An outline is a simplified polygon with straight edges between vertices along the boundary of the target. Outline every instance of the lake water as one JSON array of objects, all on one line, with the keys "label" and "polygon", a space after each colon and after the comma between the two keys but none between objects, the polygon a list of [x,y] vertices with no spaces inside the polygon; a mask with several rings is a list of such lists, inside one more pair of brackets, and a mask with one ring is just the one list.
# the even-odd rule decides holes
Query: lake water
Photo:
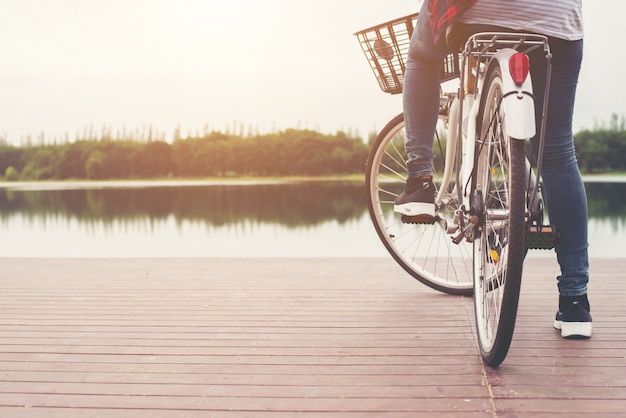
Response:
[{"label": "lake water", "polygon": [[[350,182],[264,183],[231,182],[227,183],[191,182],[136,182],[0,183],[0,257],[334,257],[389,257],[371,225],[367,211],[363,184]],[[593,181],[586,184],[589,197],[590,223],[590,253],[592,257],[624,257],[623,241],[626,236],[626,182]],[[551,252],[533,251],[532,256],[550,256]]]}]

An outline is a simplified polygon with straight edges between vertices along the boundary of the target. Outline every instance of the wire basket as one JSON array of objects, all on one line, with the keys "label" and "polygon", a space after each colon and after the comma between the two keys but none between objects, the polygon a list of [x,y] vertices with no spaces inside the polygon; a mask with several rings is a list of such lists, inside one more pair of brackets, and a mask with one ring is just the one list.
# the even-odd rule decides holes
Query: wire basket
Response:
[{"label": "wire basket", "polygon": [[[407,56],[411,37],[413,33],[418,13],[395,19],[360,31],[355,33],[363,51],[381,89],[386,93],[395,94],[401,94]],[[441,82],[453,79],[459,76],[459,62],[457,53],[452,53],[445,58],[441,74]]]}]

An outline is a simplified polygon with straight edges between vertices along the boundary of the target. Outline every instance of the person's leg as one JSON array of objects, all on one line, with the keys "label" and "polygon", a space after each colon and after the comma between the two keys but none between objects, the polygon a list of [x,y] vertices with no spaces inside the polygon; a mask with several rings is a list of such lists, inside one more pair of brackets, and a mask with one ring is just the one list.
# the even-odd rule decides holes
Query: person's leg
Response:
[{"label": "person's leg", "polygon": [[429,217],[434,216],[434,188],[431,183],[433,154],[433,143],[439,112],[440,76],[443,60],[447,52],[447,47],[443,41],[435,45],[432,37],[427,8],[427,2],[424,2],[418,17],[416,27],[411,39],[403,84],[403,106],[406,132],[405,149],[407,153],[407,172],[408,178],[405,190],[396,201],[395,210],[400,213],[411,216],[425,215]]},{"label": "person's leg", "polygon": [[[556,251],[561,273],[557,278],[560,297],[559,313],[563,312],[574,305],[577,310],[584,308],[588,315],[581,311],[574,315],[577,322],[589,322],[581,330],[579,326],[574,332],[591,335],[591,318],[588,314],[589,306],[586,295],[589,277],[588,268],[588,220],[586,192],[577,163],[572,133],[574,103],[579,73],[582,59],[583,41],[567,41],[551,38],[550,43],[553,56],[553,63],[547,119],[542,175],[545,192],[547,208],[551,224],[557,228],[560,236]],[[545,84],[545,61],[533,55],[531,67],[536,103],[538,127],[539,133]],[[538,138],[533,139],[533,153],[536,158]],[[564,337],[570,331],[563,328]],[[554,324],[560,328],[562,323]]]},{"label": "person's leg", "polygon": [[447,51],[446,42],[433,43],[427,8],[427,2],[424,3],[418,17],[416,27],[411,39],[403,85],[403,106],[405,121],[406,138],[405,147],[408,159],[408,178],[414,178],[432,174],[432,161],[434,156],[432,148],[438,118],[440,89],[440,74],[443,61]]}]

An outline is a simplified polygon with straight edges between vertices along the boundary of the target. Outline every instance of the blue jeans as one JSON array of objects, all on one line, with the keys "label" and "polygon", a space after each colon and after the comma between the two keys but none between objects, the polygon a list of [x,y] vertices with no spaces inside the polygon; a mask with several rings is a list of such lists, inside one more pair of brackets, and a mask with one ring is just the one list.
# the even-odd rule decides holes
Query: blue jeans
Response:
[{"label": "blue jeans", "polygon": [[[586,294],[589,277],[588,271],[587,198],[575,155],[572,130],[572,121],[576,90],[583,52],[583,41],[567,41],[551,37],[549,41],[553,55],[549,105],[547,120],[542,175],[550,223],[556,227],[561,237],[555,251],[562,273],[557,277],[559,293],[564,296],[576,296]],[[408,157],[408,176],[412,178],[432,174],[433,142],[438,118],[440,71],[443,59],[449,50],[443,40],[434,45],[424,1],[411,41],[403,87],[403,100],[406,134],[405,146]],[[533,51],[530,55],[538,133],[540,128],[545,84],[546,62],[542,51]],[[537,138],[532,138],[531,143],[536,158]]]}]

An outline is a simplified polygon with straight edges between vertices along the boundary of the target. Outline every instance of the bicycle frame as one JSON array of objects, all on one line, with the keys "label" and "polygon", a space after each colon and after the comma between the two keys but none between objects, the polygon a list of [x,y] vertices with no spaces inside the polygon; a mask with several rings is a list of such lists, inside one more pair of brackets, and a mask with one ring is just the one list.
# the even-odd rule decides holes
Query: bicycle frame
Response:
[{"label": "bicycle frame", "polygon": [[[368,209],[378,236],[393,258],[414,278],[432,288],[451,294],[474,295],[476,327],[480,354],[487,365],[496,366],[504,360],[510,347],[516,320],[525,257],[529,249],[552,249],[558,243],[558,232],[550,225],[543,225],[543,205],[540,184],[550,77],[551,55],[546,37],[530,34],[494,32],[482,32],[469,37],[459,59],[457,51],[444,57],[440,81],[459,80],[459,90],[454,92],[440,90],[439,117],[447,131],[447,146],[441,182],[436,181],[435,217],[410,216],[396,211],[395,201],[406,187],[405,115],[401,113],[389,121],[377,136],[368,155],[366,174]],[[400,76],[404,55],[409,48],[414,15],[364,31],[358,35],[379,83],[393,75]],[[533,57],[545,53],[547,69],[546,88],[541,121],[536,121],[536,106],[528,54],[531,50]],[[380,49],[386,38],[398,47],[398,54],[386,54],[388,48]],[[529,158],[526,145],[532,138],[535,156]],[[459,27],[459,38],[467,28]]]},{"label": "bicycle frame", "polygon": [[[449,233],[454,233],[461,229],[461,233],[453,240],[458,243],[464,237],[471,241],[474,220],[470,217],[465,220],[471,206],[469,183],[475,170],[474,165],[466,163],[474,161],[474,153],[477,136],[476,124],[481,93],[487,68],[492,60],[496,60],[502,69],[503,83],[503,97],[500,105],[506,108],[505,121],[509,134],[516,140],[528,140],[536,136],[535,107],[531,74],[521,83],[515,81],[509,70],[509,63],[512,56],[519,52],[527,53],[536,48],[542,47],[545,51],[547,64],[547,76],[539,141],[539,152],[536,172],[528,166],[529,209],[528,220],[539,221],[536,214],[542,212],[542,201],[540,189],[541,167],[545,137],[545,123],[548,104],[551,70],[551,54],[546,36],[530,34],[490,32],[473,34],[466,42],[462,55],[459,93],[453,96],[452,103],[448,106],[447,135],[448,140],[442,182],[439,191],[446,191],[454,175],[456,183],[456,191],[459,207],[454,219],[439,220],[440,225]],[[443,202],[444,194],[440,192],[435,201],[438,208]]]}]

